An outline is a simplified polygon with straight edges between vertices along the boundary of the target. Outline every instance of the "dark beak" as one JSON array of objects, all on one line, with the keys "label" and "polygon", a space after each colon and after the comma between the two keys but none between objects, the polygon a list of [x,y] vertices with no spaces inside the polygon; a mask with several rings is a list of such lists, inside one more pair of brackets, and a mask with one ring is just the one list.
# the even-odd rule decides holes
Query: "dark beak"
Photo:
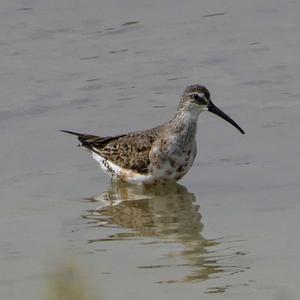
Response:
[{"label": "dark beak", "polygon": [[207,107],[209,112],[213,113],[217,115],[222,118],[228,122],[236,128],[243,134],[245,134],[245,133],[241,127],[227,115],[221,110],[211,102],[210,102],[208,106]]}]

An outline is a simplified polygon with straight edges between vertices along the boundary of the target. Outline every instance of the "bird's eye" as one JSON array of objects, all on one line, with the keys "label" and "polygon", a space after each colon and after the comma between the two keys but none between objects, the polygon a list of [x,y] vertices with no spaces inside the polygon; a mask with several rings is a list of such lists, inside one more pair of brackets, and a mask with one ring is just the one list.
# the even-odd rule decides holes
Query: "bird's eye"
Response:
[{"label": "bird's eye", "polygon": [[202,93],[194,93],[193,95],[193,99],[197,101],[197,102],[201,102],[205,101],[205,95]]},{"label": "bird's eye", "polygon": [[194,100],[200,101],[198,100],[200,100],[200,96],[197,94],[193,94],[193,96]]},{"label": "bird's eye", "polygon": [[207,101],[206,97],[204,93],[194,93],[193,92],[192,97],[198,104],[205,105],[208,103],[208,99]]}]

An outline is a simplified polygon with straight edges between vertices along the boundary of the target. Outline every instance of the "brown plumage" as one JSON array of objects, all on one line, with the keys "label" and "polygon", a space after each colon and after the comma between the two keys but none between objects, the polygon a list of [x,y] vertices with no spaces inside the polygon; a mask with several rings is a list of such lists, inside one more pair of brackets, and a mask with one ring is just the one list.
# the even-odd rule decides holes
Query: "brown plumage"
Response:
[{"label": "brown plumage", "polygon": [[83,134],[65,130],[61,131],[78,136],[81,147],[91,152],[94,159],[99,163],[101,168],[112,176],[127,182],[137,184],[144,184],[165,181],[176,181],[182,178],[186,174],[193,164],[197,152],[196,145],[196,139],[197,121],[199,114],[203,111],[209,111],[221,117],[238,129],[241,133],[245,133],[233,120],[213,104],[210,98],[210,92],[203,86],[197,84],[187,87],[179,103],[175,116],[169,121],[159,126],[150,129],[113,136],[100,137],[88,134]]},{"label": "brown plumage", "polygon": [[69,133],[77,136],[79,141],[81,142],[80,147],[97,153],[108,160],[123,168],[132,170],[139,173],[144,174],[148,173],[148,167],[150,163],[149,154],[154,141],[155,141],[159,138],[164,125],[160,125],[160,126],[143,131],[138,131],[120,135],[103,137],[87,134],[83,134],[65,130],[60,130],[63,132]]}]

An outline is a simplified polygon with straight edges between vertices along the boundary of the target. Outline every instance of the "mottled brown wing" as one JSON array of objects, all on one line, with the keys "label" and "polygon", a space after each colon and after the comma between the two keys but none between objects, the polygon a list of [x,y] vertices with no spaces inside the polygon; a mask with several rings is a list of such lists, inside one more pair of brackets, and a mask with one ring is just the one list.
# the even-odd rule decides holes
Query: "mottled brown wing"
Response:
[{"label": "mottled brown wing", "polygon": [[158,133],[155,129],[141,132],[131,133],[113,138],[108,141],[96,143],[89,143],[93,146],[92,151],[98,153],[105,158],[111,161],[122,168],[131,169],[137,172],[142,173],[147,173],[149,164],[150,164],[149,155],[153,142],[157,139]]},{"label": "mottled brown wing", "polygon": [[100,155],[110,161],[123,168],[130,169],[140,173],[147,173],[149,164],[150,164],[149,155],[153,142],[159,137],[161,126],[144,131],[136,132],[115,136],[102,137],[68,131],[63,131],[65,132],[76,135],[81,143],[81,146]]}]

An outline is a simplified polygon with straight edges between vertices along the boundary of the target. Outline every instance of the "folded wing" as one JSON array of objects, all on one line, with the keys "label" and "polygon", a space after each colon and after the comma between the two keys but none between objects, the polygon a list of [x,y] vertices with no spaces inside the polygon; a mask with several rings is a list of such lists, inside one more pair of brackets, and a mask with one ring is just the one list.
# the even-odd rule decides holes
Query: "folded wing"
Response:
[{"label": "folded wing", "polygon": [[96,153],[106,159],[123,168],[132,170],[144,174],[148,174],[148,167],[150,163],[149,154],[153,143],[159,136],[160,128],[156,127],[145,131],[135,132],[121,135],[102,137],[88,134],[84,134],[65,130],[60,130],[62,131],[76,136],[80,142],[80,146],[85,149]]}]

